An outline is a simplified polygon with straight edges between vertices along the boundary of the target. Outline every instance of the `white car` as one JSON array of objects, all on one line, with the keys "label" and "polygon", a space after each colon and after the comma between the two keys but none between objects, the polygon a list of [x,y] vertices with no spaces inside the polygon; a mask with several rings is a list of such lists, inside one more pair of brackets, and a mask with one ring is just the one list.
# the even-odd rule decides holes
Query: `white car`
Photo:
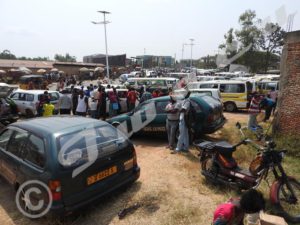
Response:
[{"label": "white car", "polygon": [[[25,115],[28,117],[32,117],[36,115],[37,115],[37,107],[39,103],[41,96],[44,94],[45,90],[23,90],[19,89],[10,95],[10,98],[16,103],[19,110],[20,114]],[[50,96],[50,102],[54,105],[56,110],[58,110],[58,104],[60,96],[60,93],[57,91],[48,91],[48,92]]]}]

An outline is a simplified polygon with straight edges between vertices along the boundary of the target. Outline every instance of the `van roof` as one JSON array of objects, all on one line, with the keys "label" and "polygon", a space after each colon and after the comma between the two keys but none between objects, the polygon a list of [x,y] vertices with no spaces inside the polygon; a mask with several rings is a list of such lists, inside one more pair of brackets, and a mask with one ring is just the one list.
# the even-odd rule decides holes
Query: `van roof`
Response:
[{"label": "van roof", "polygon": [[188,84],[204,84],[208,83],[209,84],[213,83],[220,84],[218,83],[233,84],[241,83],[245,83],[248,81],[244,81],[230,80],[213,80],[209,81],[205,81],[191,82]]},{"label": "van roof", "polygon": [[59,93],[58,91],[44,90],[28,90],[18,89],[13,93],[21,93],[36,94],[42,94],[46,91],[49,93]]},{"label": "van roof", "polygon": [[128,81],[133,80],[176,80],[177,78],[164,77],[162,78],[147,78],[143,77],[145,78],[128,78]]}]

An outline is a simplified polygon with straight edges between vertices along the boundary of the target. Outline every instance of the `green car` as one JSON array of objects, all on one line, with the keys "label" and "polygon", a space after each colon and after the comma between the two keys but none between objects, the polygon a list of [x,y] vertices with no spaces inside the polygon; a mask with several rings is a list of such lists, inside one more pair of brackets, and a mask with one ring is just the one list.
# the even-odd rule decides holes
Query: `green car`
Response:
[{"label": "green car", "polygon": [[[149,134],[154,133],[159,135],[166,134],[166,124],[167,114],[165,109],[170,100],[170,96],[163,96],[165,97],[154,98],[146,101],[137,106],[134,110],[128,113],[119,115],[108,120],[107,121],[119,129],[129,137],[137,133]],[[210,96],[198,94],[199,95],[192,95],[190,98],[195,120],[194,121],[190,130],[192,139],[198,138],[201,134],[207,134],[215,132],[223,126],[225,122],[222,109],[222,103],[218,100]],[[184,99],[179,97],[177,101],[181,101]]]}]

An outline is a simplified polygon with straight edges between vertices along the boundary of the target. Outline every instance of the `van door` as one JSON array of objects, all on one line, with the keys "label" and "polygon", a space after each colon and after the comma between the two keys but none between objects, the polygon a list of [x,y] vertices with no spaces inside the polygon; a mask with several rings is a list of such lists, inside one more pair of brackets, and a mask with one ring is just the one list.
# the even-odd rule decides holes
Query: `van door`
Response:
[{"label": "van door", "polygon": [[246,86],[245,83],[231,83],[233,84],[227,83],[223,83],[221,84],[220,85],[220,89],[221,95],[225,106],[226,108],[226,104],[233,103],[235,104],[236,108],[246,108],[247,106],[248,99],[247,98]]},{"label": "van door", "polygon": [[17,104],[18,109],[21,114],[25,114],[25,103],[26,97],[24,93],[14,93],[11,95],[11,99]]}]

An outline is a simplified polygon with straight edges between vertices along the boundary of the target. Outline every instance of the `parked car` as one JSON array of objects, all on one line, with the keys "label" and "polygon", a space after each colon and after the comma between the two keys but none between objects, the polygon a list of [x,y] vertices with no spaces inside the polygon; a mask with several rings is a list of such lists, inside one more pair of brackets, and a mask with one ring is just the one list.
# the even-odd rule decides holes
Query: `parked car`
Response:
[{"label": "parked car", "polygon": [[[41,97],[44,93],[44,90],[22,90],[18,89],[13,93],[9,97],[17,104],[20,114],[24,115],[28,117],[32,117],[36,115],[37,115],[37,107],[41,98]],[[48,91],[50,98],[50,102],[55,106],[55,110],[58,111],[58,104],[60,95],[59,92],[55,91]]]},{"label": "parked car", "polygon": [[16,104],[13,100],[8,97],[15,89],[15,86],[9,85],[4,83],[0,83],[0,123],[5,126],[11,123],[15,122],[19,119],[18,112],[18,108]]},{"label": "parked car", "polygon": [[[161,97],[148,100],[140,104],[132,111],[126,114],[124,114],[108,119],[107,121],[119,129],[123,132],[130,136],[137,133],[143,133],[147,134],[152,133],[166,135],[166,121],[167,115],[165,111],[166,106],[170,100],[170,96]],[[200,96],[191,96],[190,98],[192,107],[195,111],[195,121],[193,125],[191,130],[193,138],[196,138],[203,134],[212,133],[219,129],[224,125],[225,121],[223,114],[222,105],[219,101],[212,97],[205,95]],[[178,101],[182,101],[183,97],[178,97]]]},{"label": "parked car", "polygon": [[[140,173],[140,169],[137,163],[136,154],[133,144],[115,128],[109,124],[103,121],[80,117],[72,116],[54,116],[56,117],[38,118],[13,123],[0,132],[0,173],[18,192],[25,193],[20,188],[29,181],[35,181],[42,182],[48,188],[51,193],[53,201],[50,209],[53,213],[62,214],[68,213],[76,210],[115,190],[120,187],[133,182],[139,178]],[[42,199],[47,202],[48,194],[43,193],[39,196],[29,195],[30,201],[33,202],[34,198]],[[21,195],[20,203],[21,207],[23,199]],[[27,212],[26,207],[21,208]]]}]

